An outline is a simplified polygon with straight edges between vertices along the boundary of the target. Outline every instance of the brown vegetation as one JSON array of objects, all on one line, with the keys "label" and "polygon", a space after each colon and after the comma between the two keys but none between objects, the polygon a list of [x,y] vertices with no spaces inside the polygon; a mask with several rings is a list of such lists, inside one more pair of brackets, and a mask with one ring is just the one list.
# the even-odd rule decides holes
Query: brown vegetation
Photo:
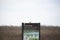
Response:
[{"label": "brown vegetation", "polygon": [[41,27],[40,33],[42,34],[40,35],[41,37],[40,36],[41,40],[60,40],[60,27]]},{"label": "brown vegetation", "polygon": [[[10,26],[12,27],[4,26],[0,26],[0,40],[22,40],[22,28],[20,27],[14,27]],[[49,26],[51,27],[41,26],[40,31],[40,39],[43,40],[60,40],[60,27],[55,27]]]}]

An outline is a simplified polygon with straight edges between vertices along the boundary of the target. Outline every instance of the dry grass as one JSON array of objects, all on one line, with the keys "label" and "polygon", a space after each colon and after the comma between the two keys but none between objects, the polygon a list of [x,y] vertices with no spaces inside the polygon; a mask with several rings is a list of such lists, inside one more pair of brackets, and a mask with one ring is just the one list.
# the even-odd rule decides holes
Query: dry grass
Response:
[{"label": "dry grass", "polygon": [[[22,40],[22,31],[21,27],[0,27],[0,40]],[[41,27],[40,30],[40,39],[43,40],[60,40],[60,28],[58,27]]]},{"label": "dry grass", "polygon": [[41,35],[39,36],[41,36],[41,40],[60,40],[60,28],[58,27],[50,27],[48,28],[45,27],[41,28],[41,29],[40,33],[41,31]]}]

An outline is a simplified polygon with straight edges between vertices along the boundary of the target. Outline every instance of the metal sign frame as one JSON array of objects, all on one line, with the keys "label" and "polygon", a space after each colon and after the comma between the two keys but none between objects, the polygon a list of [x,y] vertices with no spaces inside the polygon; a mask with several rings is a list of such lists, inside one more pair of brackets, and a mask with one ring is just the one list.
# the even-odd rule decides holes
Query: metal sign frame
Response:
[{"label": "metal sign frame", "polygon": [[23,40],[23,38],[24,34],[23,36],[24,26],[27,25],[38,26],[39,28],[39,40],[40,40],[40,23],[22,23],[22,40]]}]

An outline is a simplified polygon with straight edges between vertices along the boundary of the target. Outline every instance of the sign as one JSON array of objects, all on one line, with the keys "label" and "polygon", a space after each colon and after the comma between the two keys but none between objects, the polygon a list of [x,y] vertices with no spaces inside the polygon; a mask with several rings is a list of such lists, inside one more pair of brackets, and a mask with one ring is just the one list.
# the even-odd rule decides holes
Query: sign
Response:
[{"label": "sign", "polygon": [[22,23],[22,40],[40,40],[40,23]]}]

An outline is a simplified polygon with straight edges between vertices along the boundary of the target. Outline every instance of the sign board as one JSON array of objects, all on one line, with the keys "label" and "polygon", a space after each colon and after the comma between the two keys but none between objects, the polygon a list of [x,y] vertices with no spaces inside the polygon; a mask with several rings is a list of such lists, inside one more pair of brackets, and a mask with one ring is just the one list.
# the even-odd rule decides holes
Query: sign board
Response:
[{"label": "sign board", "polygon": [[40,23],[22,23],[22,40],[40,40]]}]

